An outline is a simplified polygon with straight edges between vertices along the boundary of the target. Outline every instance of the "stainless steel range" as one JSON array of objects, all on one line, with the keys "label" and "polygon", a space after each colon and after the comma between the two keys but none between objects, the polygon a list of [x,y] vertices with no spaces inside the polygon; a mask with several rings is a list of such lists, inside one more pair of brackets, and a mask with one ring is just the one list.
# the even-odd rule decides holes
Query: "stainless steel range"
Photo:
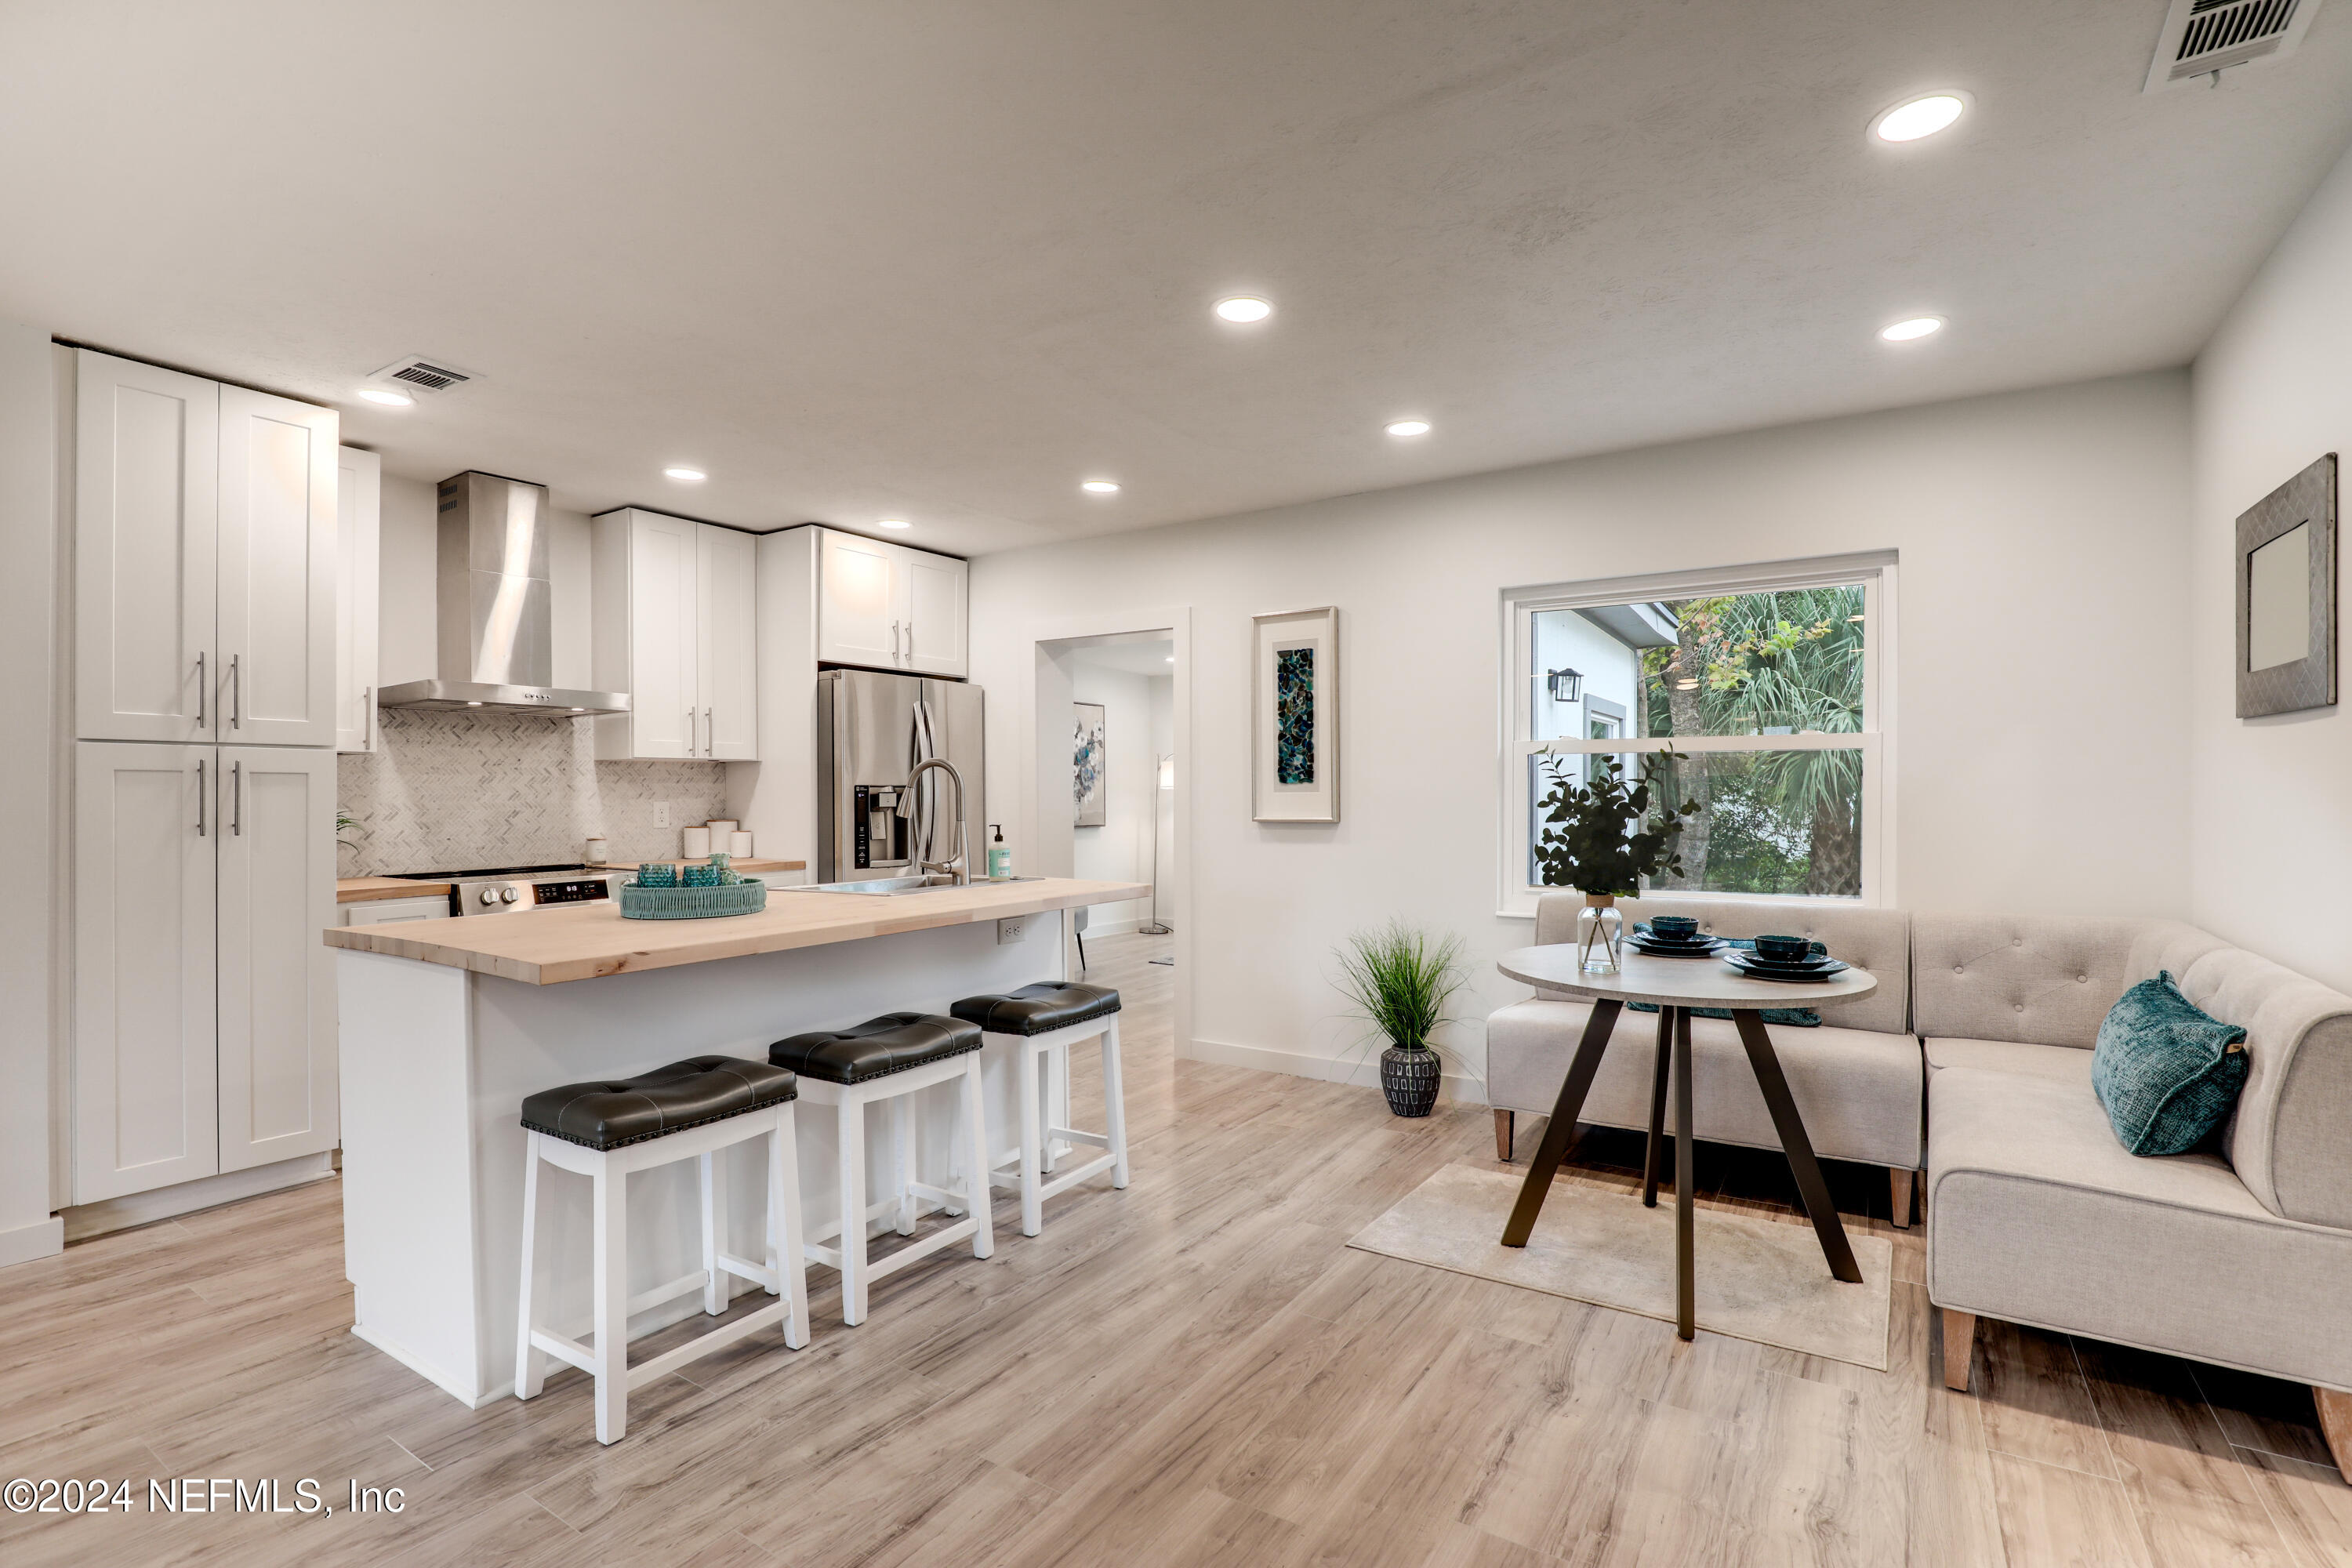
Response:
[{"label": "stainless steel range", "polygon": [[577,865],[545,865],[396,875],[403,879],[451,883],[452,915],[460,916],[522,912],[530,910],[612,900],[614,887],[628,874],[622,870]]}]

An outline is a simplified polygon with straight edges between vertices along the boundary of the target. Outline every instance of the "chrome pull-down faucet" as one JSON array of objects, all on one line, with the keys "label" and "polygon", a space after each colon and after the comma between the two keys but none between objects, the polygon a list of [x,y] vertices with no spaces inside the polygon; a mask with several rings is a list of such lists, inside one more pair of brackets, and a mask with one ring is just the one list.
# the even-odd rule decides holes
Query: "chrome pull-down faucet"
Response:
[{"label": "chrome pull-down faucet", "polygon": [[[951,874],[956,886],[968,886],[970,881],[964,782],[959,770],[945,758],[934,756],[918,763],[908,774],[899,810],[910,820],[910,854],[916,858],[919,874]],[[928,770],[941,769],[954,784],[956,832],[954,853],[945,860],[935,861],[926,858],[935,852],[929,823],[913,818],[919,798],[918,782]]]}]

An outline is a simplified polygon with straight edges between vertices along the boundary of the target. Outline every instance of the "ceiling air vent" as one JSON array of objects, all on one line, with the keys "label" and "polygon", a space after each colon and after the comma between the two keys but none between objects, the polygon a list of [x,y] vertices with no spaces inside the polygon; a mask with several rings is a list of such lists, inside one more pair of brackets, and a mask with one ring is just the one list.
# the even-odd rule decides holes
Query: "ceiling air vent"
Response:
[{"label": "ceiling air vent", "polygon": [[2257,61],[2276,59],[2294,50],[2305,34],[2321,0],[2172,0],[2144,89],[2152,92]]},{"label": "ceiling air vent", "polygon": [[395,385],[414,393],[436,395],[450,391],[478,378],[476,374],[453,368],[444,362],[411,356],[382,368],[368,379],[373,382]]}]

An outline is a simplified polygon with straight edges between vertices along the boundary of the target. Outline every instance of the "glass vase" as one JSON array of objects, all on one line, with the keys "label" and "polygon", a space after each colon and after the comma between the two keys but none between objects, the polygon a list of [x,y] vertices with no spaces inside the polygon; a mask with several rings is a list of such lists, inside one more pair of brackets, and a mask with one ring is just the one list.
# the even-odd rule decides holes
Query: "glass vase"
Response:
[{"label": "glass vase", "polygon": [[1591,974],[1612,974],[1620,972],[1622,964],[1622,917],[1612,895],[1586,895],[1585,907],[1578,912],[1576,938],[1580,972]]}]

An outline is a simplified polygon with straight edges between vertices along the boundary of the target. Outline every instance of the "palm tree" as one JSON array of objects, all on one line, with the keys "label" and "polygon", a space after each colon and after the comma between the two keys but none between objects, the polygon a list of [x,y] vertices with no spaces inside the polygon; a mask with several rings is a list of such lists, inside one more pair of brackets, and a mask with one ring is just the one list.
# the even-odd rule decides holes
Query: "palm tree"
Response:
[{"label": "palm tree", "polygon": [[[1721,602],[1716,618],[1730,652],[1709,667],[1705,685],[1724,729],[1853,734],[1863,728],[1864,677],[1863,590],[1856,584],[1743,595]],[[1853,749],[1765,753],[1757,759],[1758,772],[1777,805],[1792,819],[1811,825],[1806,892],[1853,897],[1860,892],[1861,752]]]}]

